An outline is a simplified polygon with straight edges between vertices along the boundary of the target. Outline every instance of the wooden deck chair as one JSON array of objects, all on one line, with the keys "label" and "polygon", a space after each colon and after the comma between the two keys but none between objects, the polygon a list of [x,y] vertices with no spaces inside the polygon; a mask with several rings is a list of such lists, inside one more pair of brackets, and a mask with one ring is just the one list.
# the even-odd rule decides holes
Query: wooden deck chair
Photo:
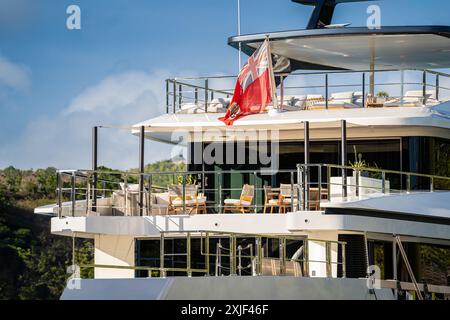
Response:
[{"label": "wooden deck chair", "polygon": [[251,210],[250,208],[253,200],[254,194],[254,187],[253,185],[245,184],[243,187],[240,198],[238,199],[225,199],[224,202],[224,212],[237,212],[235,211],[242,213],[250,212]]},{"label": "wooden deck chair", "polygon": [[293,191],[291,184],[280,184],[280,213],[285,213],[291,209],[292,203],[293,202],[294,207],[297,206],[298,199],[297,198],[297,187],[294,183],[293,187]]},{"label": "wooden deck chair", "polygon": [[197,208],[198,204],[197,199],[197,185],[185,185],[185,200],[183,204],[183,185],[171,185],[168,187],[169,195],[169,213],[183,213],[183,208],[186,207],[186,213],[190,214],[193,210]]}]

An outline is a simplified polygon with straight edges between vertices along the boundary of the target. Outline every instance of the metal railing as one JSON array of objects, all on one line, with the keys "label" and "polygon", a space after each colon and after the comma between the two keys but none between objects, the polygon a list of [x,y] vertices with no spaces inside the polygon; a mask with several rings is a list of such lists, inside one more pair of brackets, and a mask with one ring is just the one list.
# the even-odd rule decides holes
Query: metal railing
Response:
[{"label": "metal railing", "polygon": [[[136,173],[130,172],[79,170],[58,170],[57,175],[58,186],[57,191],[59,217],[66,216],[87,215],[93,213],[100,215],[131,215],[155,215],[203,213],[223,213],[231,208],[225,203],[225,199],[239,199],[244,183],[252,185],[254,189],[254,195],[250,204],[242,205],[248,213],[264,213],[267,204],[266,187],[270,186],[273,177],[289,186],[290,192],[284,201],[280,198],[280,203],[276,205],[279,212],[303,210],[322,210],[322,204],[331,201],[341,201],[345,199],[360,199],[376,193],[384,194],[420,192],[433,192],[439,190],[450,190],[450,177],[371,168],[367,168],[326,164],[298,164],[296,170],[261,171],[249,170],[198,171]],[[168,190],[168,185],[177,186],[182,192],[177,196],[178,204],[171,204],[171,196]],[[194,184],[201,200],[189,198],[187,191],[193,187],[188,184],[189,180]],[[141,192],[136,186],[141,176],[145,182],[142,197]],[[242,183],[232,182],[233,176]],[[159,198],[168,203],[160,205]],[[97,201],[93,201],[93,194],[97,194]],[[98,178],[94,187],[94,176]],[[143,199],[142,204],[138,199]]]},{"label": "metal railing", "polygon": [[[344,199],[353,198],[359,199],[374,193],[383,194],[395,194],[417,192],[430,192],[450,190],[450,177],[382,169],[366,167],[357,167],[328,164],[297,164],[297,173],[299,184],[298,205],[296,210],[305,210],[313,208],[319,211],[322,207],[321,204],[325,202],[336,201],[340,201]],[[314,174],[314,178],[310,177]]]},{"label": "metal railing", "polygon": [[[320,103],[324,109],[328,109],[331,102],[347,101],[347,99],[334,97],[332,101],[330,99],[333,93],[344,91],[351,91],[358,92],[359,101],[351,101],[361,107],[380,106],[387,102],[392,106],[404,106],[407,91],[418,91],[422,93],[407,98],[417,98],[419,104],[426,105],[432,95],[434,102],[447,101],[450,97],[450,75],[445,73],[431,70],[376,70],[348,71],[322,71],[285,73],[275,74],[276,81],[279,85],[277,89],[278,100],[283,101],[285,96],[300,95],[317,95],[307,101],[303,109],[308,109],[309,104]],[[198,108],[194,113],[222,112],[227,106],[230,98],[233,94],[236,76],[225,76],[195,77],[182,77],[166,79],[166,113],[176,113],[189,108]],[[227,98],[228,102],[222,103],[222,108],[212,110],[210,107],[217,104],[217,98]],[[376,77],[388,74],[386,81],[375,81]],[[393,72],[399,81],[391,81]],[[406,79],[414,75],[412,80]]]},{"label": "metal railing", "polygon": [[[159,256],[155,256],[156,262],[159,258],[159,266],[152,267],[146,266],[121,266],[92,264],[79,266],[84,268],[127,269],[139,271],[147,271],[149,276],[167,277],[171,273],[183,273],[187,276],[221,276],[225,275],[238,276],[244,276],[243,269],[250,269],[245,275],[252,276],[274,275],[291,276],[346,277],[346,242],[340,241],[311,239],[305,236],[297,236],[287,235],[280,236],[261,234],[247,234],[211,231],[161,231]],[[167,252],[165,244],[166,240],[186,240],[186,252]],[[325,259],[310,259],[309,254],[309,245],[314,242],[322,245],[324,249],[323,255]],[[166,266],[166,260],[175,257],[182,257],[183,267]],[[197,240],[201,243],[196,248],[196,254],[201,256],[201,260],[193,261],[193,240]],[[255,249],[244,254],[240,243],[242,239],[249,242],[248,246]],[[319,274],[310,271],[313,266],[316,270],[317,265],[324,265],[324,272]],[[269,241],[276,244],[277,250],[270,251]],[[247,267],[243,267],[241,262],[245,259],[250,262]],[[291,245],[295,245],[294,249],[289,250],[288,241]],[[220,253],[222,249],[226,249],[226,253]],[[291,267],[297,264],[295,271]],[[200,262],[204,267],[197,267]],[[226,241],[226,245],[221,244]],[[301,250],[301,254],[296,253]],[[340,252],[341,259],[338,258]]]}]

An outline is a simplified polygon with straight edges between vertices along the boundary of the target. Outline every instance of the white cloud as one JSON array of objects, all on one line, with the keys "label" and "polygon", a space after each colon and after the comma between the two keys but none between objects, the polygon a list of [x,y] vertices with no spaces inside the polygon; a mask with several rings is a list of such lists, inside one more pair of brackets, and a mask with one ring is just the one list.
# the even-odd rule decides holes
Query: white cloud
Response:
[{"label": "white cloud", "polygon": [[[0,148],[0,168],[12,164],[17,167],[22,168],[54,166],[61,169],[82,168],[91,168],[91,131],[93,126],[100,125],[128,126],[159,115],[165,111],[165,80],[168,76],[168,72],[160,72],[152,73],[140,72],[128,72],[110,76],[84,90],[70,101],[65,109],[60,113],[53,116],[44,116],[29,122],[21,137],[8,146]],[[138,166],[138,138],[130,134],[130,129],[110,129],[104,128],[99,130],[99,164],[120,169],[125,169]],[[171,146],[146,140],[146,163],[169,158]]]},{"label": "white cloud", "polygon": [[14,63],[10,61],[4,56],[0,55],[0,84],[8,88],[18,90],[22,90],[28,88],[31,84],[30,70],[26,66]]}]

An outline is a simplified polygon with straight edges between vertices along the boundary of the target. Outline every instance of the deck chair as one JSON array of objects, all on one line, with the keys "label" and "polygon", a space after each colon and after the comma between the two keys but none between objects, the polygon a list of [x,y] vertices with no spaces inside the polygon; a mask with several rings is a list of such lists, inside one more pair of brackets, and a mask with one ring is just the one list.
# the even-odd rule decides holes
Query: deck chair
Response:
[{"label": "deck chair", "polygon": [[252,203],[254,195],[254,187],[253,185],[245,184],[243,187],[240,198],[238,199],[225,199],[224,202],[224,212],[235,212],[246,213],[251,211],[250,207]]},{"label": "deck chair", "polygon": [[298,201],[297,196],[297,187],[294,183],[293,189],[293,193],[292,191],[291,184],[280,184],[280,197],[279,201],[280,209],[280,213],[285,213],[290,210],[290,209],[292,205],[296,206]]},{"label": "deck chair", "polygon": [[265,214],[270,207],[270,212],[272,215],[274,208],[279,208],[280,206],[279,196],[279,192],[274,192],[274,190],[269,186],[264,186],[265,199],[263,213]]},{"label": "deck chair", "polygon": [[205,197],[198,197],[197,192],[197,185],[185,185],[185,201],[183,202],[183,185],[171,185],[168,187],[169,195],[169,213],[182,213],[185,206],[187,212],[186,213],[190,214],[194,211],[198,212],[199,210],[204,208],[206,201]]}]

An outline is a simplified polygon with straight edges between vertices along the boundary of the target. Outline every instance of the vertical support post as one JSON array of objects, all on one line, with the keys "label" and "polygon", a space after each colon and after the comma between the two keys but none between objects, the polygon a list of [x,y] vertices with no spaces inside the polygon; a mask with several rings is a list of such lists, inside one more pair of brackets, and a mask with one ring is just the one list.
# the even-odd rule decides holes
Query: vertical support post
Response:
[{"label": "vertical support post", "polygon": [[253,172],[254,180],[254,192],[255,202],[254,213],[257,214],[258,212],[258,193],[257,176],[257,171]]},{"label": "vertical support post", "polygon": [[173,79],[172,83],[173,85],[173,112],[175,115],[176,111],[177,91],[176,83],[177,85],[176,79]]},{"label": "vertical support post", "polygon": [[308,238],[305,238],[304,243],[304,249],[303,253],[304,259],[303,258],[304,266],[304,276],[309,277],[309,247]]},{"label": "vertical support post", "polygon": [[330,201],[331,201],[331,172],[331,168],[328,164],[327,167],[327,200]]},{"label": "vertical support post", "polygon": [[181,108],[182,102],[182,86],[180,83],[178,86],[178,102],[179,108]]},{"label": "vertical support post", "polygon": [[294,171],[290,172],[290,178],[291,190],[290,195],[291,193],[291,212],[295,212],[294,207],[294,201],[295,197],[294,188]]},{"label": "vertical support post", "polygon": [[329,241],[325,241],[326,259],[326,273],[328,278],[331,278],[332,276],[332,272],[331,255],[331,244]]},{"label": "vertical support post", "polygon": [[409,174],[407,174],[407,193],[410,193],[411,189],[411,175]]},{"label": "vertical support post", "polygon": [[342,255],[342,277],[345,278],[346,278],[346,243],[341,243]]},{"label": "vertical support post", "polygon": [[329,94],[328,89],[328,73],[326,73],[325,76],[325,108],[328,109],[328,98]]},{"label": "vertical support post", "polygon": [[191,234],[189,231],[187,234],[187,270],[187,275],[188,277],[192,277],[191,264]]},{"label": "vertical support post", "polygon": [[74,170],[71,175],[71,213],[72,217],[75,217],[76,197],[76,190],[75,186],[76,182],[76,173]]},{"label": "vertical support post", "polygon": [[182,177],[182,200],[183,210],[183,214],[186,214],[186,176],[183,172]]},{"label": "vertical support post", "polygon": [[205,85],[204,83],[205,89],[205,113],[207,113],[208,109],[208,95],[209,97],[208,93],[209,87],[208,89],[209,82],[208,84],[208,79],[205,79]]},{"label": "vertical support post", "polygon": [[360,193],[359,186],[359,178],[360,174],[359,170],[357,170],[353,169],[354,174],[355,178],[355,196],[358,197]]},{"label": "vertical support post", "polygon": [[210,274],[210,252],[209,237],[209,233],[207,232],[205,236],[206,238],[205,242],[206,240],[205,246],[206,250],[205,263],[207,276],[211,275]]},{"label": "vertical support post", "polygon": [[97,211],[97,180],[98,174],[97,176],[98,164],[98,128],[96,125],[92,130],[92,168],[93,172],[92,191],[92,211],[95,212]]},{"label": "vertical support post", "polygon": [[363,71],[362,76],[362,107],[364,108],[366,106],[365,101],[366,103],[365,90],[365,86],[366,88],[365,81],[365,74]]},{"label": "vertical support post", "polygon": [[151,202],[152,196],[152,176],[151,173],[148,177],[148,189],[147,206],[147,215],[151,215],[152,211],[152,200]]},{"label": "vertical support post", "polygon": [[199,104],[198,103],[198,89],[197,86],[194,90],[194,97],[195,105]]},{"label": "vertical support post", "polygon": [[219,212],[217,213],[221,214],[222,212],[222,176],[220,172],[217,173],[218,183],[218,192]]},{"label": "vertical support post", "polygon": [[160,239],[160,277],[166,277],[166,273],[164,269],[165,268],[164,265],[165,254],[164,241],[164,234],[165,233],[161,232]]},{"label": "vertical support post", "polygon": [[440,83],[440,77],[439,79],[440,75],[438,74],[436,74],[436,79],[435,90],[436,100],[439,101],[439,95],[440,87],[439,89]]},{"label": "vertical support post", "polygon": [[300,211],[301,209],[301,203],[303,199],[302,200],[301,194],[301,190],[303,190],[303,179],[301,169],[301,165],[299,164],[297,164],[297,188],[296,192],[297,198],[297,210]]},{"label": "vertical support post", "polygon": [[426,94],[427,82],[426,84],[427,79],[427,75],[425,70],[423,71],[422,88],[422,96],[423,100],[422,104],[425,105],[426,103]]},{"label": "vertical support post", "polygon": [[385,171],[382,171],[382,193],[385,194],[386,192],[386,185],[385,187],[386,181],[386,175]]},{"label": "vertical support post", "polygon": [[402,68],[401,73],[401,105],[403,108],[404,102],[404,71]]},{"label": "vertical support post", "polygon": [[304,181],[305,187],[304,186],[305,194],[304,202],[305,206],[305,209],[309,209],[309,201],[310,197],[309,188],[309,166],[308,166],[310,162],[310,134],[309,121],[304,121],[304,157],[305,171],[304,175],[305,175]]},{"label": "vertical support post", "polygon": [[144,157],[145,149],[145,127],[141,125],[140,129],[140,133],[139,154],[139,205],[139,215],[143,217],[144,203],[144,175],[145,165],[144,161],[145,161]]},{"label": "vertical support post", "polygon": [[166,79],[166,114],[170,113],[169,112],[169,79]]},{"label": "vertical support post", "polygon": [[61,218],[62,218],[62,181],[61,172],[58,171],[57,174],[57,188],[58,206],[58,217]]},{"label": "vertical support post", "polygon": [[280,268],[280,275],[284,275],[285,273],[285,239],[284,237],[280,237],[279,240],[279,250]]},{"label": "vertical support post", "polygon": [[397,281],[396,282],[396,286],[394,290],[394,296],[397,300],[398,296],[398,290],[397,286],[398,282],[397,265],[397,247],[396,242],[395,235],[393,235],[393,243],[392,241],[393,249],[392,251],[393,255],[393,280]]},{"label": "vertical support post", "polygon": [[430,180],[430,192],[434,192],[434,177],[431,177]]},{"label": "vertical support post", "polygon": [[[280,76],[280,104],[279,109],[281,110],[283,109],[284,95],[284,78],[281,74]],[[276,107],[275,105],[274,108]]]},{"label": "vertical support post", "polygon": [[[347,129],[346,120],[341,120],[341,166],[346,166],[347,164]],[[347,197],[347,176],[346,169],[342,167],[342,196],[343,198]]]},{"label": "vertical support post", "polygon": [[322,166],[320,165],[316,168],[318,168],[318,196],[317,200],[318,202],[317,207],[320,211],[321,207],[322,189]]}]

